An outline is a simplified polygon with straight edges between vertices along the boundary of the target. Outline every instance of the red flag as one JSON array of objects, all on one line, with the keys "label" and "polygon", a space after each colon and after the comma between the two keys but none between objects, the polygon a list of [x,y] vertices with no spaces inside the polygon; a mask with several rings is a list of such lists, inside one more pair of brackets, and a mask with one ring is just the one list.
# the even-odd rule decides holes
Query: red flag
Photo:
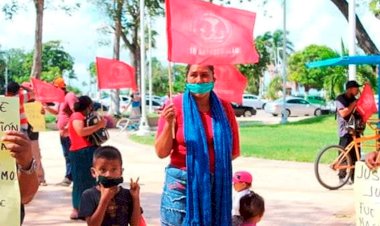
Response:
[{"label": "red flag", "polygon": [[146,220],[145,219],[143,215],[141,215],[140,222],[139,226],[147,226]]},{"label": "red flag", "polygon": [[113,59],[111,59],[96,57],[96,63],[98,78],[98,89],[110,89],[127,88],[131,88],[136,91],[135,73],[135,69],[131,66],[123,62]]},{"label": "red flag", "polygon": [[231,8],[224,7],[200,0],[166,0],[166,14],[167,26],[168,48],[168,61],[187,63],[190,64],[204,64],[217,65],[254,63],[258,62],[259,57],[254,45],[253,29],[255,21],[256,14],[252,12]]},{"label": "red flag", "polygon": [[46,103],[47,102],[64,102],[65,94],[63,90],[54,86],[55,85],[40,80],[35,78],[31,78],[31,81],[33,88],[35,94],[36,100]]},{"label": "red flag", "polygon": [[242,103],[242,95],[247,85],[247,81],[246,77],[241,74],[239,70],[238,70],[232,65],[218,65],[214,67],[215,77],[216,81],[215,82],[214,90],[218,97],[227,101],[234,102],[240,104]]},{"label": "red flag", "polygon": [[366,83],[364,86],[363,90],[360,97],[357,102],[356,108],[358,112],[362,117],[363,121],[366,122],[371,116],[373,114],[377,112],[377,108],[373,92],[371,87],[370,84]]}]

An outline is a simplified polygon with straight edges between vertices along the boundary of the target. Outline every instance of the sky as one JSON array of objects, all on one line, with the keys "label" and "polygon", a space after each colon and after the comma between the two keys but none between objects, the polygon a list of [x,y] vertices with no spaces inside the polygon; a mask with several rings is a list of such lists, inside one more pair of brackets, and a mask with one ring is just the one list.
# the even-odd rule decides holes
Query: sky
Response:
[{"label": "sky", "polygon": [[[75,62],[74,69],[79,81],[73,81],[74,86],[82,87],[82,81],[87,81],[89,77],[87,69],[89,64],[94,61],[96,56],[112,58],[112,36],[107,37],[99,33],[98,29],[105,25],[104,17],[97,13],[95,9],[83,0],[82,7],[70,16],[61,11],[49,9],[45,10],[44,21],[43,42],[60,39],[65,50],[74,57]],[[340,52],[341,39],[348,47],[348,23],[334,4],[329,0],[287,0],[286,27],[289,33],[287,37],[294,45],[296,51],[301,50],[311,44],[326,45]],[[34,38],[35,18],[32,1],[25,1],[29,7],[17,14],[12,21],[7,20],[1,15],[0,20],[0,40],[1,50],[13,48],[19,48],[29,51],[33,49]],[[254,36],[261,35],[268,31],[273,31],[283,28],[283,6],[280,0],[272,0],[265,6],[265,10],[254,3],[236,3],[240,0],[232,0],[234,7],[256,12],[257,16],[254,31]],[[368,33],[379,49],[380,47],[380,21],[371,14],[366,7],[358,7],[356,11]],[[157,18],[153,23],[153,28],[158,31],[159,35],[157,39],[158,47],[152,51],[152,56],[159,58],[165,65],[167,61],[167,52],[165,22],[165,18]],[[127,63],[131,63],[127,50],[122,50],[121,60]],[[107,39],[111,42],[110,46],[100,46],[98,41]],[[82,91],[86,93],[89,89],[85,87]]]}]

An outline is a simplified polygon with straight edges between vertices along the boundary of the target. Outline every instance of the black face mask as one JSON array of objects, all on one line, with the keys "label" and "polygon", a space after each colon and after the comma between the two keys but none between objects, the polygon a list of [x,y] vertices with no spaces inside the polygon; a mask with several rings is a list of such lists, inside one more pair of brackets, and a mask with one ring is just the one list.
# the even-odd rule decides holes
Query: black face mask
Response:
[{"label": "black face mask", "polygon": [[117,178],[110,178],[103,176],[98,176],[97,180],[97,184],[101,184],[104,186],[102,187],[108,188],[119,185],[121,183],[123,183],[123,177]]}]

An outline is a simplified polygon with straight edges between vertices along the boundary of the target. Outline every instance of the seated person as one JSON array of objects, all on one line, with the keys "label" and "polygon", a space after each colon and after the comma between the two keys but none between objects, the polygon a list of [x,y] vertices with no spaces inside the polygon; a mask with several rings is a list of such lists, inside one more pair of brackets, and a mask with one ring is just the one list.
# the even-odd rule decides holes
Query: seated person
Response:
[{"label": "seated person", "polygon": [[265,206],[264,199],[259,195],[258,194],[251,191],[250,193],[243,196],[240,200],[240,207],[239,212],[243,219],[243,223],[239,226],[256,226],[256,225],[262,218],[264,214],[265,210]]}]

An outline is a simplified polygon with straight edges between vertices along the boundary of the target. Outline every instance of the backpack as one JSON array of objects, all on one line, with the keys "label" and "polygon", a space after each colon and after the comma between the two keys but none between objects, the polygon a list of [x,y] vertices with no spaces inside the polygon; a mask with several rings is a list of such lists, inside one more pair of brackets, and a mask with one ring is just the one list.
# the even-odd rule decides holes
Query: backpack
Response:
[{"label": "backpack", "polygon": [[[88,141],[92,144],[96,146],[99,146],[105,142],[109,139],[109,134],[107,129],[106,128],[102,128],[91,134],[92,135],[87,136]],[[100,119],[101,119],[99,115],[94,111],[93,111],[86,116],[85,121],[85,125],[87,126],[91,126],[97,124]]]}]

